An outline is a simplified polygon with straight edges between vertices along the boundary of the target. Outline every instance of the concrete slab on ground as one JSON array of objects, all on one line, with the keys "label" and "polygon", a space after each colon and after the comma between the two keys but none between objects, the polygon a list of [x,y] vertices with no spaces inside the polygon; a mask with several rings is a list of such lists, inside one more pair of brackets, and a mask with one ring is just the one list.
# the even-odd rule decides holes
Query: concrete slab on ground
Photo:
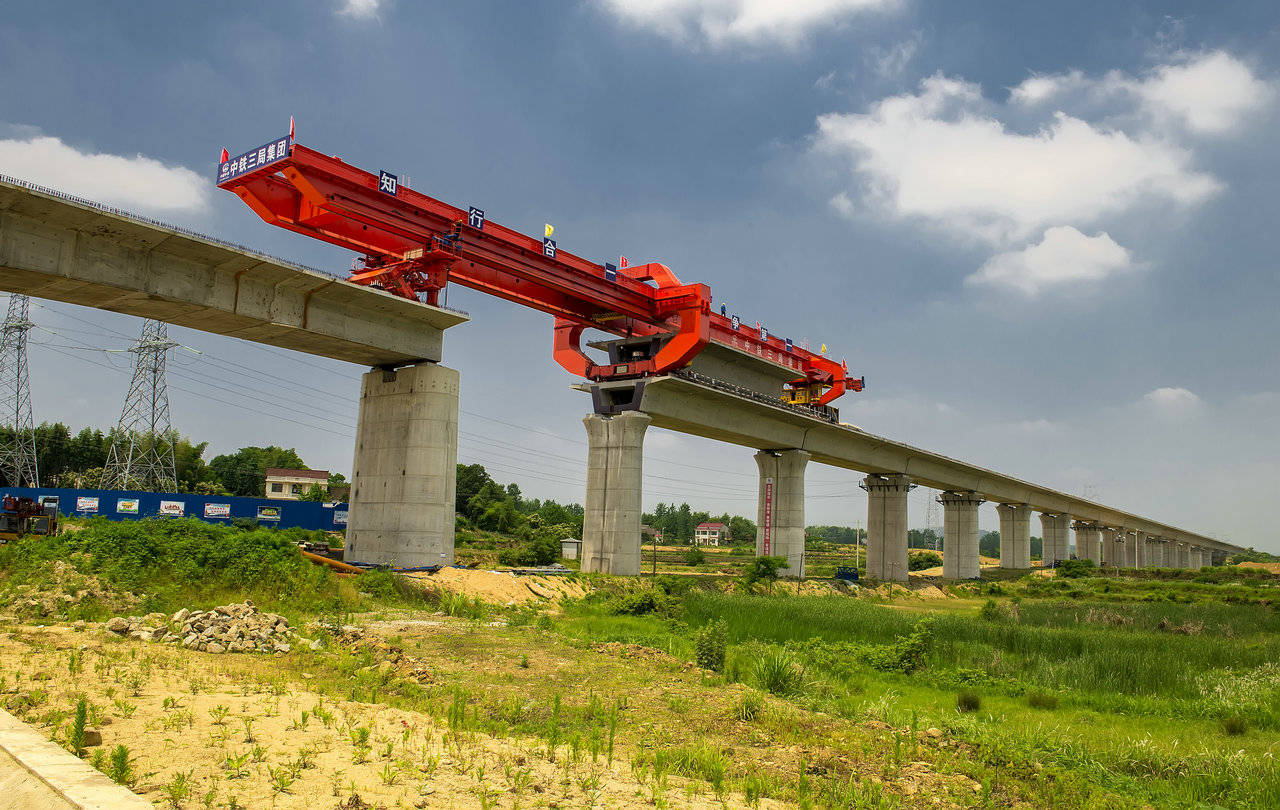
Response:
[{"label": "concrete slab on ground", "polygon": [[51,810],[142,810],[151,808],[152,804],[109,778],[4,711],[0,709],[0,810],[29,810],[33,808],[47,808]]}]

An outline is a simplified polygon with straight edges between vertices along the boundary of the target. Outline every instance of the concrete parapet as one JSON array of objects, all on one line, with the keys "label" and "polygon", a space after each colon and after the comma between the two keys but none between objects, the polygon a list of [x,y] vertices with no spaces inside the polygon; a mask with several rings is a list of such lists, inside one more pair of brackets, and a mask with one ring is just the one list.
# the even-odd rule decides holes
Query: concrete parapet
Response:
[{"label": "concrete parapet", "polygon": [[1042,529],[1042,566],[1051,568],[1061,561],[1070,558],[1069,530],[1071,521],[1070,516],[1041,513],[1040,518]]},{"label": "concrete parapet", "polygon": [[985,501],[973,491],[945,491],[937,498],[944,508],[944,576],[950,579],[974,579],[980,577],[978,507]]},{"label": "concrete parapet", "polygon": [[581,571],[633,576],[641,573],[642,460],[644,435],[651,421],[649,416],[636,410],[609,416],[591,414],[583,419],[588,436],[588,461]]},{"label": "concrete parapet", "polygon": [[453,563],[459,394],[459,372],[430,362],[393,370],[375,369],[363,375],[353,467],[353,477],[346,543],[347,560],[406,567]]},{"label": "concrete parapet", "polygon": [[907,505],[909,492],[914,486],[907,475],[868,475],[859,486],[868,493],[867,548],[867,576],[872,579],[893,582],[907,582],[909,577]]},{"label": "concrete parapet", "polygon": [[1076,557],[1080,559],[1090,559],[1097,565],[1101,565],[1101,551],[1100,534],[1103,527],[1096,523],[1078,521],[1072,525],[1076,536]]},{"label": "concrete parapet", "polygon": [[811,455],[801,450],[761,451],[754,455],[759,474],[756,556],[785,556],[788,563],[785,575],[800,577],[804,576],[804,546],[805,524],[804,481],[805,469]]},{"label": "concrete parapet", "polygon": [[1025,504],[1001,504],[997,506],[1000,522],[1000,564],[1002,568],[1025,569],[1030,567],[1030,522],[1032,510],[1030,506]]}]

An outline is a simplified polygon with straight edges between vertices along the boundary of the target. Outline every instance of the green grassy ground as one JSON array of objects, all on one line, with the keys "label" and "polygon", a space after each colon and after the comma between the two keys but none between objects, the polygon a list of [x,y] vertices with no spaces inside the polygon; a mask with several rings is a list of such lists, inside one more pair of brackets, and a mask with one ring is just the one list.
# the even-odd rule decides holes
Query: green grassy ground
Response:
[{"label": "green grassy ground", "polygon": [[[1093,806],[1100,795],[1160,806],[1280,807],[1280,775],[1273,758],[1280,728],[1280,614],[1270,605],[1209,602],[1205,588],[1220,587],[1219,596],[1237,598],[1238,583],[1100,579],[1067,586],[1085,592],[1104,587],[1111,600],[1044,599],[946,600],[940,609],[910,610],[841,597],[756,596],[692,591],[647,616],[612,615],[617,603],[602,597],[572,607],[558,625],[570,637],[647,644],[688,659],[695,655],[690,630],[719,623],[729,644],[724,678],[769,689],[771,674],[759,662],[784,660],[798,675],[775,690],[802,708],[848,718],[871,717],[895,727],[938,727],[972,745],[975,760],[1049,802],[1051,795],[1033,790],[1046,768],[1079,787],[1052,800],[1055,807]],[[928,639],[913,661],[902,660],[911,633]],[[963,713],[957,710],[957,694],[975,692],[981,708]],[[1156,592],[1186,598],[1193,591],[1202,602],[1139,601]]]}]

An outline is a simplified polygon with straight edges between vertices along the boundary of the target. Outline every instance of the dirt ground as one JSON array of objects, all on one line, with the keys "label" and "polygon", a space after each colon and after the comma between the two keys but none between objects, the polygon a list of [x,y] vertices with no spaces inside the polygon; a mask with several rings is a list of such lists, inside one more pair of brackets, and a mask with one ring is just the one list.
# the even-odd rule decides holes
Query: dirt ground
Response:
[{"label": "dirt ground", "polygon": [[1248,568],[1261,569],[1273,573],[1280,573],[1280,562],[1273,563],[1253,562],[1242,562],[1237,565],[1242,568]]},{"label": "dirt ground", "polygon": [[[91,704],[91,719],[102,736],[101,751],[127,744],[136,778],[132,788],[159,806],[317,809],[321,808],[600,807],[636,806],[651,791],[622,756],[592,762],[590,755],[549,757],[545,740],[493,737],[477,731],[451,731],[445,720],[380,704],[333,699],[309,688],[310,674],[304,670],[282,678],[276,659],[250,655],[214,655],[115,637],[91,625],[83,631],[64,626],[10,628],[0,636],[0,668],[9,675],[0,689],[7,705],[20,707],[35,697],[23,718],[57,740],[64,739],[68,708],[82,695]],[[683,790],[684,781],[671,777],[672,787],[683,792],[681,805],[701,810],[724,806],[709,790]],[[186,799],[171,801],[175,777],[186,773]],[[409,629],[404,622],[384,622],[387,628],[402,632]],[[438,621],[412,629],[443,632]]]},{"label": "dirt ground", "polygon": [[478,597],[491,604],[507,606],[538,600],[553,601],[564,597],[577,598],[586,594],[587,590],[582,584],[561,576],[517,576],[508,572],[466,569],[446,567],[433,574],[425,573],[410,573],[407,577],[453,592]]}]

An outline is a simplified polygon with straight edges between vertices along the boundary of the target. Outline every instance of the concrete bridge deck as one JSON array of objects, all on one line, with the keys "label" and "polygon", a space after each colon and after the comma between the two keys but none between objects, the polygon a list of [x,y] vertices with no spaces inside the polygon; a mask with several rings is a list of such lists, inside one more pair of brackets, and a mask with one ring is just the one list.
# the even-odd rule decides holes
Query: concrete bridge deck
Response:
[{"label": "concrete bridge deck", "polygon": [[469,320],[464,313],[419,303],[156,222],[16,182],[0,179],[0,290],[118,312],[368,366],[396,366],[442,359],[442,330]]},{"label": "concrete bridge deck", "polygon": [[[1078,520],[1117,526],[1225,552],[1244,550],[1210,537],[1044,487],[904,443],[809,416],[794,409],[742,397],[678,376],[647,379],[638,409],[649,416],[655,426],[761,450],[797,449],[808,452],[812,461],[870,474],[909,476],[912,482],[936,489],[973,491],[991,502],[1027,504],[1039,511],[1071,515]],[[615,387],[630,388],[631,383],[602,383],[601,388]]]}]

